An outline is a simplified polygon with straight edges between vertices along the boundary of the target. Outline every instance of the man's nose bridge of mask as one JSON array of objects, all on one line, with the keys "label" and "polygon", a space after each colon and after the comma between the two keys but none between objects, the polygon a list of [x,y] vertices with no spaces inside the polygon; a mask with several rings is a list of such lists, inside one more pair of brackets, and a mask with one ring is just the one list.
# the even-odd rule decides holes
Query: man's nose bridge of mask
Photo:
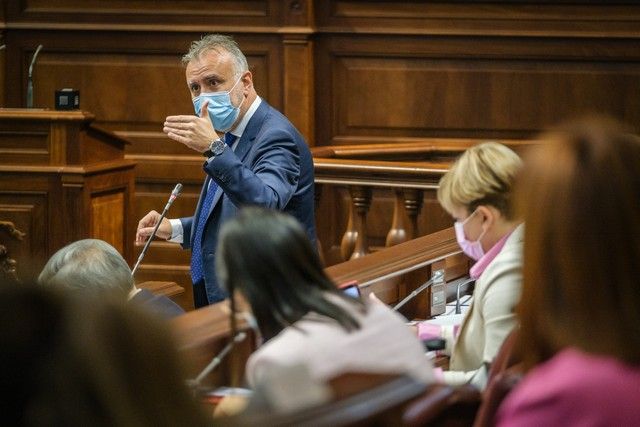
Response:
[{"label": "man's nose bridge of mask", "polygon": [[228,95],[230,96],[231,92],[233,91],[240,81],[242,77],[239,77],[231,88],[227,90],[221,90],[213,92],[202,92],[197,96],[194,99],[202,97],[218,97]]},{"label": "man's nose bridge of mask", "polygon": [[228,102],[232,103],[230,95],[242,78],[241,75],[235,82],[233,86],[228,90],[222,90],[214,92],[201,92],[196,96],[191,99],[195,107],[196,113],[198,115],[200,115],[202,105],[203,105],[206,100],[210,101],[215,100],[219,102],[222,101],[227,101],[228,96]]}]

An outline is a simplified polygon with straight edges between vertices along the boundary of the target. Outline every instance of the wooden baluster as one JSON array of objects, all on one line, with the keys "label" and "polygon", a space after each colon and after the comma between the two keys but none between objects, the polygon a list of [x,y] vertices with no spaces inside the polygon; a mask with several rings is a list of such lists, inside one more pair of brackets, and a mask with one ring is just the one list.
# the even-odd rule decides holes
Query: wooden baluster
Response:
[{"label": "wooden baluster", "polygon": [[341,256],[343,261],[347,261],[353,253],[358,235],[356,228],[355,230],[354,222],[355,210],[354,205],[353,198],[352,196],[349,205],[349,214],[347,226],[344,234],[341,241]]},{"label": "wooden baluster", "polygon": [[318,212],[320,204],[322,194],[323,186],[319,184],[314,184],[314,212],[316,227],[316,247],[321,261],[324,266],[324,255],[322,243],[320,240],[317,228],[318,220]]},{"label": "wooden baluster", "polygon": [[404,199],[404,209],[409,219],[409,229],[407,235],[408,240],[414,239],[418,237],[418,230],[417,219],[423,205],[423,190],[415,189],[403,189]]},{"label": "wooden baluster", "polygon": [[355,229],[357,234],[357,237],[354,250],[351,256],[351,259],[362,257],[368,253],[368,244],[367,225],[366,217],[371,204],[371,188],[362,186],[354,186],[350,188],[352,203],[355,215],[353,216]]},{"label": "wooden baluster", "polygon": [[404,217],[405,219],[405,199],[402,190],[398,189],[394,191],[395,199],[392,224],[386,238],[385,246],[390,247],[408,240],[406,231]]}]

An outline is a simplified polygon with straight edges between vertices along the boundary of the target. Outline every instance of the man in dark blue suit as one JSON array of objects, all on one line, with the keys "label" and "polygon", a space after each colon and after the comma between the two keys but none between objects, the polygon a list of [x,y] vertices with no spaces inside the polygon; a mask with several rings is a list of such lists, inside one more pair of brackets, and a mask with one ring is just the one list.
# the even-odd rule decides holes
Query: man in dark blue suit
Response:
[{"label": "man in dark blue suit", "polygon": [[[313,160],[303,137],[287,119],[258,96],[255,90],[245,56],[232,38],[220,35],[209,35],[194,43],[182,60],[186,67],[186,79],[193,101],[196,115],[167,116],[163,130],[168,137],[206,156],[203,168],[207,175],[194,216],[170,220],[164,219],[157,232],[158,237],[181,243],[184,249],[192,249],[191,270],[196,308],[222,300],[227,296],[218,285],[215,272],[215,253],[220,227],[244,205],[258,205],[283,211],[298,219],[315,245],[314,191]],[[136,238],[139,245],[147,239],[160,216],[157,212],[151,210],[139,223]]]}]

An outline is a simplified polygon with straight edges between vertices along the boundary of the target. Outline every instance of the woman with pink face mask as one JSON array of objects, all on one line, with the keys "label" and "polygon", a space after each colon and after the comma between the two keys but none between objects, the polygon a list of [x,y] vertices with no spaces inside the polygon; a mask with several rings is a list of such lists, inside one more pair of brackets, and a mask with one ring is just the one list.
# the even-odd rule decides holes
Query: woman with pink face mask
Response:
[{"label": "woman with pink face mask", "polygon": [[488,142],[470,148],[458,159],[441,179],[438,191],[438,200],[445,210],[453,217],[457,240],[464,253],[475,261],[469,272],[471,277],[477,279],[472,302],[461,323],[454,326],[438,326],[427,321],[418,324],[418,335],[423,340],[438,337],[444,338],[446,342],[445,353],[450,355],[449,371],[440,372],[443,382],[454,385],[470,383],[481,389],[485,386],[490,365],[504,340],[517,323],[514,309],[520,297],[523,235],[523,225],[512,213],[510,200],[513,181],[522,164],[518,155],[504,145]]}]

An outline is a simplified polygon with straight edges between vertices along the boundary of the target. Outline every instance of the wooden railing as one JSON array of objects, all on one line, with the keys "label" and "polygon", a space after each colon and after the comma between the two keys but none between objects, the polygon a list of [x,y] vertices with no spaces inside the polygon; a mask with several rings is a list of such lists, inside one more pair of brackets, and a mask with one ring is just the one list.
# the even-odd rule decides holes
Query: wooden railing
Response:
[{"label": "wooden railing", "polygon": [[325,272],[338,284],[355,281],[359,284],[363,296],[367,298],[370,293],[375,293],[376,297],[388,305],[393,306],[430,278],[435,270],[445,270],[445,284],[433,284],[429,289],[404,306],[401,311],[408,319],[427,318],[444,313],[446,301],[452,298],[457,281],[468,274],[469,259],[461,253],[452,227],[438,232],[389,247],[370,254],[328,267]]},{"label": "wooden railing", "polygon": [[[361,257],[382,247],[390,247],[445,228],[451,225],[450,219],[439,206],[436,200],[436,192],[439,180],[456,158],[469,147],[486,140],[462,139],[426,139],[392,144],[377,143],[363,145],[327,146],[313,148],[316,188],[318,233],[323,255],[327,265]],[[519,152],[533,142],[529,140],[502,140],[501,142]],[[379,199],[375,217],[369,215],[377,198]]]},{"label": "wooden railing", "polygon": [[[450,228],[445,230],[384,249],[372,254],[338,264],[326,269],[327,273],[337,284],[352,280],[358,281],[365,299],[373,291],[383,301],[391,305],[410,293],[428,278],[433,270],[445,268],[446,272],[445,277],[449,283],[468,273],[468,263],[466,257],[462,256],[455,240],[453,230]],[[225,301],[189,312],[172,320],[172,327],[178,339],[180,348],[190,361],[189,377],[194,377],[220,350],[229,339],[230,331],[228,303]],[[255,348],[253,337],[251,336],[236,347],[227,359],[203,384],[213,385],[238,384],[242,377],[245,363],[249,355]],[[425,318],[443,311],[445,302],[441,301],[434,305],[432,296],[436,292],[450,293],[445,285],[440,285],[418,296],[410,303],[403,307],[402,313],[409,318]],[[239,329],[251,332],[245,322],[239,322]]]}]

